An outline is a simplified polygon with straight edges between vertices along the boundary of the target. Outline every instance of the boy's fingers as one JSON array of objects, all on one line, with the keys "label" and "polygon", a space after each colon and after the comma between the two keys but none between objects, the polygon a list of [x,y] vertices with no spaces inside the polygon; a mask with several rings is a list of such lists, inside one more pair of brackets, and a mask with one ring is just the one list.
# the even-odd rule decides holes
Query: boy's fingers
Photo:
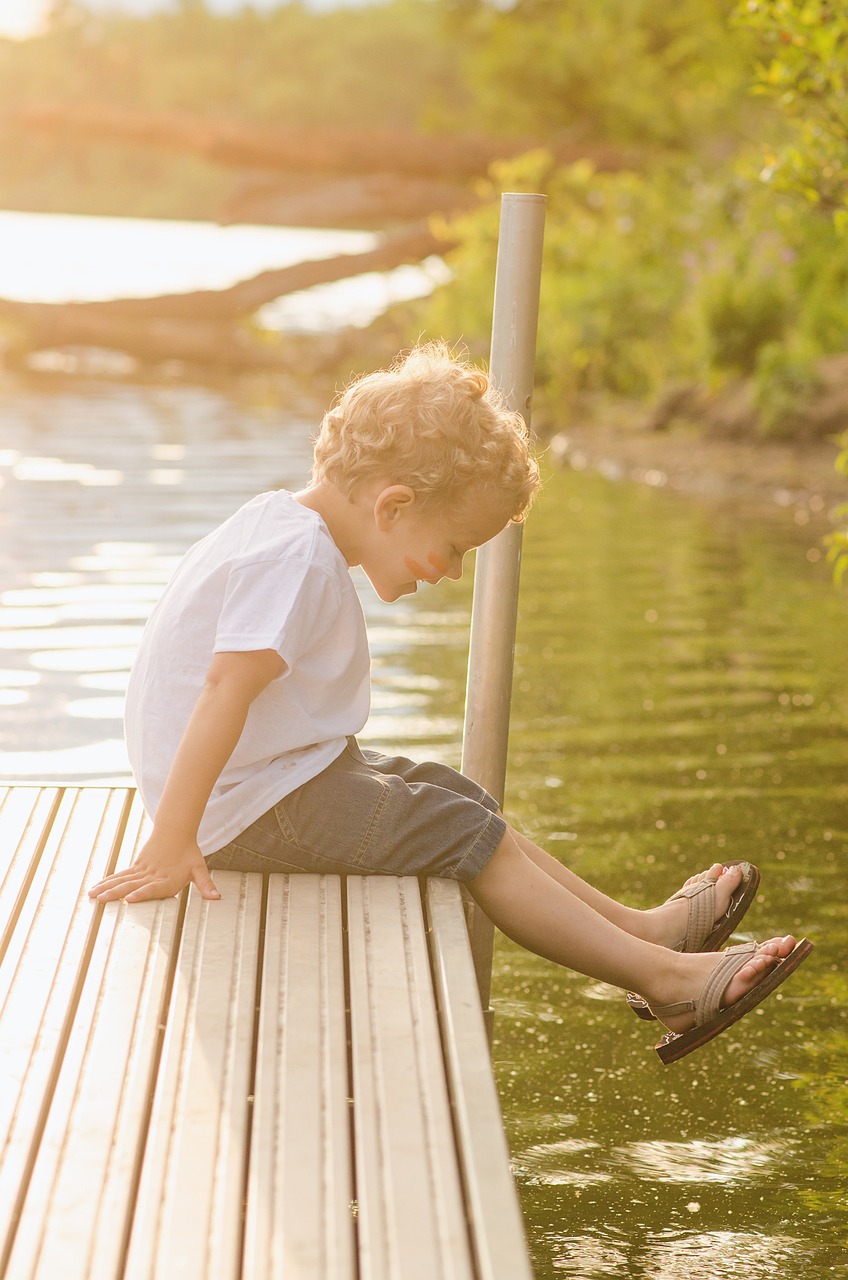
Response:
[{"label": "boy's fingers", "polygon": [[97,893],[119,888],[128,884],[140,883],[142,877],[137,870],[133,873],[124,873],[119,876],[113,876],[106,879],[93,886],[88,892]]},{"label": "boy's fingers", "polygon": [[132,900],[139,900],[133,896],[143,889],[165,883],[161,878],[150,875],[141,874],[137,871],[133,873],[127,872],[119,879],[113,878],[111,883],[104,888],[95,887],[94,895],[99,902],[107,902],[121,899]]},{"label": "boy's fingers", "polygon": [[144,874],[138,867],[125,870],[107,877],[90,888],[88,892],[92,895],[96,895],[106,890],[126,885],[133,882],[138,883]]},{"label": "boy's fingers", "polygon": [[105,903],[119,900],[125,897],[127,890],[122,887],[114,887],[97,894],[96,899],[98,902]]},{"label": "boy's fingers", "polygon": [[165,885],[161,882],[154,882],[142,886],[125,895],[126,902],[131,903],[174,897],[179,891],[170,886]]},{"label": "boy's fingers", "polygon": [[109,889],[120,883],[123,877],[110,876],[90,887],[88,891],[90,895],[94,896],[105,890]]},{"label": "boy's fingers", "polygon": [[218,900],[221,895],[208,872],[198,871],[193,874],[193,882],[198,890],[205,899]]}]

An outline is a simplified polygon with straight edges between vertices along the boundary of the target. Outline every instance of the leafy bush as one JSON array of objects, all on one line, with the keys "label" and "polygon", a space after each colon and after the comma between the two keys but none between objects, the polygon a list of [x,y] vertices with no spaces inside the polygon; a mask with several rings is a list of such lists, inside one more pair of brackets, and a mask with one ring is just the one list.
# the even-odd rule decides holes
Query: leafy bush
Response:
[{"label": "leafy bush", "polygon": [[449,257],[455,281],[435,295],[425,310],[426,327],[475,346],[490,329],[492,287],[496,254],[500,190],[545,192],[548,197],[537,356],[538,376],[552,399],[569,399],[579,391],[606,389],[625,395],[643,395],[693,360],[693,335],[688,318],[679,312],[687,280],[683,253],[689,235],[676,200],[669,199],[668,182],[631,173],[599,174],[587,162],[556,168],[547,153],[540,151],[494,167],[488,201],[481,210],[456,218],[443,230],[460,244]]},{"label": "leafy bush", "polygon": [[583,392],[603,391],[629,397],[654,398],[670,383],[697,382],[717,388],[729,379],[752,375],[765,433],[788,432],[800,419],[794,410],[815,387],[813,367],[818,356],[845,350],[848,339],[848,243],[833,226],[787,197],[746,181],[731,169],[708,173],[694,166],[668,163],[645,173],[598,173],[587,162],[558,168],[546,152],[538,151],[495,166],[482,208],[452,221],[442,230],[459,244],[449,258],[455,277],[424,309],[424,327],[480,349],[490,329],[500,190],[542,190],[548,197],[537,359],[538,380],[546,394],[563,412]]},{"label": "leafy bush", "polygon": [[821,380],[818,374],[815,356],[810,349],[799,345],[788,347],[778,341],[763,346],[758,353],[755,376],[755,394],[761,432],[765,435],[780,438],[793,437],[802,421],[805,402],[820,388]]},{"label": "leafy bush", "polygon": [[764,233],[751,242],[741,235],[714,255],[719,261],[702,273],[702,279],[693,296],[693,303],[701,315],[707,351],[707,363],[712,370],[748,374],[754,370],[762,347],[776,343],[783,335],[789,319],[791,283],[779,260],[782,243],[778,238]]},{"label": "leafy bush", "polygon": [[568,0],[568,4],[539,0],[515,0],[509,4],[453,0],[458,45],[464,50],[465,76],[473,95],[464,115],[468,123],[498,132],[549,139],[561,136],[639,146],[690,149],[719,135],[737,134],[760,110],[748,94],[752,40],[744,29],[731,30],[727,20],[735,0],[678,0],[673,4],[659,4],[654,0]]},{"label": "leafy bush", "polygon": [[842,0],[737,0],[735,27],[751,32],[758,41],[761,58],[757,68],[754,94],[772,99],[790,125],[790,135],[782,144],[767,150],[760,177],[773,188],[799,194],[813,207],[835,216],[837,227],[848,230],[848,172],[844,163],[848,135],[848,12]]}]

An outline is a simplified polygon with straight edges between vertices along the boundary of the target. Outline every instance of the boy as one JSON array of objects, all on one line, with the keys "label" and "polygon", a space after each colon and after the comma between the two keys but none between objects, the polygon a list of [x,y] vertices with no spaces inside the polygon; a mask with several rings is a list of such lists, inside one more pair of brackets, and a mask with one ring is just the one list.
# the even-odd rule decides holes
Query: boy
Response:
[{"label": "boy", "polygon": [[524,422],[506,409],[484,374],[433,343],[350,385],[324,419],[315,446],[312,482],[301,493],[271,492],[255,498],[188,552],[149,620],[130,679],[126,711],[127,751],[154,830],[132,867],[93,886],[92,898],[132,902],[175,895],[191,882],[209,900],[218,898],[211,869],[443,875],[460,879],[492,920],[509,936],[540,955],[604,981],[642,993],[642,1016],[658,1016],[672,1033],[668,1060],[701,1045],[767,995],[809,952],[789,936],[715,956],[753,897],[757,873],[747,864],[710,867],[660,908],[644,912],[620,905],[594,889],[506,824],[494,800],[477,785],[445,766],[384,757],[355,745],[369,711],[369,656],[363,616],[348,570],[360,564],[381,599],[390,603],[425,582],[461,577],[463,556],[524,516],[540,483]]}]

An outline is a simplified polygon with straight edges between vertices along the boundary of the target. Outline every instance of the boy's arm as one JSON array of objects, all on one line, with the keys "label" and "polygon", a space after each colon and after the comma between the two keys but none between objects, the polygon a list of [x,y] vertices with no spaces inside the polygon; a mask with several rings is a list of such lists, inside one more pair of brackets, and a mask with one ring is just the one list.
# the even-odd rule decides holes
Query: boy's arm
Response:
[{"label": "boy's arm", "polygon": [[285,663],[273,649],[260,651],[219,653],[213,657],[206,679],[175,756],[156,813],[152,834],[129,869],[106,878],[90,888],[89,895],[104,903],[122,898],[130,902],[174,896],[192,881],[205,899],[220,898],[197,842],[198,829],[214,785],[231,755],[243,731],[250,704],[269,683],[285,671]]}]

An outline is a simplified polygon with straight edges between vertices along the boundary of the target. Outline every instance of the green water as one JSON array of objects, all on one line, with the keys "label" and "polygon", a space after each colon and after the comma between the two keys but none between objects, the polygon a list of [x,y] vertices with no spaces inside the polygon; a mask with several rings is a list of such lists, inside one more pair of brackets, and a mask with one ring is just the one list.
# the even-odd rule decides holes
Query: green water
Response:
[{"label": "green water", "polygon": [[[495,1065],[538,1280],[611,1278],[753,1280],[784,1274],[809,1280],[846,1275],[848,1003],[845,978],[848,827],[848,595],[835,591],[817,554],[820,529],[779,516],[769,521],[581,473],[554,473],[526,528],[507,807],[513,822],[602,889],[637,906],[667,898],[689,874],[717,859],[750,858],[763,870],[761,894],[744,923],[762,937],[789,931],[814,939],[816,953],[777,996],[703,1051],[665,1068],[651,1051],[657,1033],[633,1017],[618,994],[542,962],[500,938],[495,959]],[[48,383],[0,385],[0,772],[5,778],[98,781],[127,773],[120,740],[121,695],[140,626],[182,551],[255,491],[304,482],[316,406],[183,388]],[[364,740],[458,763],[471,584],[470,575],[387,607],[360,581],[374,652],[374,711]]]},{"label": "green water", "polygon": [[[816,941],[814,957],[778,995],[717,1041],[675,1065],[664,1067],[653,1053],[656,1030],[631,1016],[617,992],[551,966],[499,938],[494,965],[495,1061],[508,1132],[538,1279],[609,1277],[669,1280],[691,1275],[752,1280],[790,1273],[812,1280],[848,1273],[846,1247],[848,1014],[845,969],[848,826],[848,608],[815,558],[818,532],[693,505],[673,495],[615,484],[594,475],[554,474],[526,530],[507,803],[510,819],[584,877],[634,906],[661,902],[690,874],[716,860],[749,857],[763,872],[761,891],[744,924],[757,937],[793,931]],[[449,682],[453,698],[462,695],[460,669]]]}]

